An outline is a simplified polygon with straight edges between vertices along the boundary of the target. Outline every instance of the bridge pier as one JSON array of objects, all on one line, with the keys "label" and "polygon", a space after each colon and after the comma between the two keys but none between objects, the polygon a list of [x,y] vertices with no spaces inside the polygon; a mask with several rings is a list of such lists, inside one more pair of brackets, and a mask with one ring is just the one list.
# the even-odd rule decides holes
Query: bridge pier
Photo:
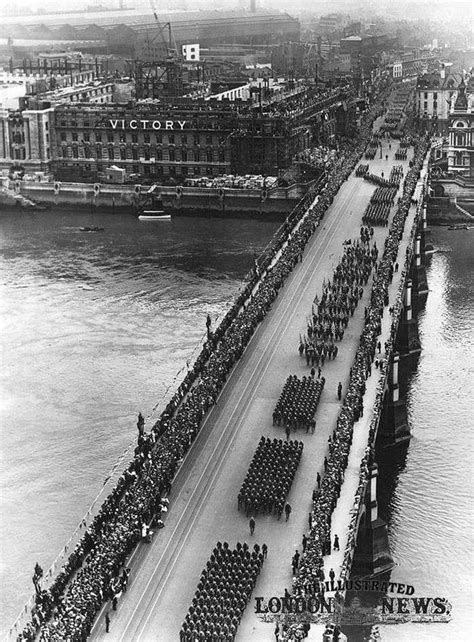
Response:
[{"label": "bridge pier", "polygon": [[422,206],[421,235],[421,250],[423,259],[426,264],[428,258],[434,253],[434,249],[431,240],[431,230],[428,226],[427,221],[427,204],[425,199]]},{"label": "bridge pier", "polygon": [[421,234],[417,234],[415,241],[415,246],[414,261],[412,264],[410,272],[412,278],[413,288],[413,292],[416,302],[416,308],[418,312],[424,306],[428,293],[428,287],[426,269],[422,262],[422,241]]},{"label": "bridge pier", "polygon": [[401,356],[416,355],[421,352],[421,345],[419,337],[417,320],[413,318],[412,299],[412,291],[413,283],[411,279],[406,282],[405,289],[405,304],[403,313],[404,317],[400,324],[397,342],[398,351]]},{"label": "bridge pier", "polygon": [[367,485],[365,501],[365,513],[361,519],[354,558],[353,570],[357,575],[365,577],[379,575],[392,569],[395,564],[390,552],[387,523],[378,515],[377,489],[378,465],[374,462],[370,467],[370,478]]},{"label": "bridge pier", "polygon": [[411,436],[409,426],[405,400],[400,399],[399,372],[399,365],[400,357],[398,353],[394,353],[392,359],[389,389],[386,395],[384,407],[380,423],[379,432],[380,442],[383,447],[396,446],[409,440]]}]

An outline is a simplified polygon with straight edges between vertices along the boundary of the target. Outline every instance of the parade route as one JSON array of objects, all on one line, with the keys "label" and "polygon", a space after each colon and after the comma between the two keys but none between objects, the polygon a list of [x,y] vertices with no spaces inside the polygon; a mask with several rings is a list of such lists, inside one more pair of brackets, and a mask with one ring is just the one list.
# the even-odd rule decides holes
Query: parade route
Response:
[{"label": "parade route", "polygon": [[[285,439],[284,428],[272,426],[272,413],[288,374],[309,375],[310,369],[298,353],[299,337],[304,333],[315,295],[320,296],[324,280],[330,278],[343,253],[343,241],[358,238],[363,212],[376,187],[353,174],[342,186],[305,250],[303,261],[297,265],[285,283],[270,311],[253,336],[243,356],[230,375],[217,403],[211,410],[174,481],[164,528],[156,533],[151,544],[140,544],[130,560],[131,575],[127,593],[120,598],[116,613],[107,606],[110,617],[110,631],[106,634],[103,612],[96,622],[90,638],[97,640],[132,641],[179,640],[179,631],[194,594],[201,573],[217,541],[227,541],[233,548],[237,542],[268,544],[268,554],[252,597],[282,596],[285,588],[291,588],[291,559],[308,527],[312,491],[316,484],[316,475],[323,472],[328,439],[333,430],[341,405],[337,395],[338,381],[343,383],[343,395],[363,324],[364,306],[368,303],[371,277],[340,344],[337,359],[326,362],[323,371],[326,383],[316,414],[316,429],[313,435],[301,430],[292,433],[291,438],[303,441],[304,450],[288,499],[293,509],[288,522],[268,515],[257,515],[255,534],[250,536],[247,515],[237,509],[237,495],[261,436]],[[253,612],[254,602],[252,598],[245,612],[236,637],[238,641],[273,639],[273,626],[259,621]],[[408,161],[393,161],[393,152],[384,141],[383,157],[369,162],[372,173],[388,172],[392,164],[402,164],[406,173]],[[388,228],[375,228],[374,240],[381,252]],[[351,454],[349,475],[360,466],[359,451]],[[337,531],[338,519],[335,515],[334,525],[341,541],[341,561],[347,534]],[[342,498],[336,510],[346,511],[346,500]],[[327,559],[328,566],[340,563],[338,558]]]}]

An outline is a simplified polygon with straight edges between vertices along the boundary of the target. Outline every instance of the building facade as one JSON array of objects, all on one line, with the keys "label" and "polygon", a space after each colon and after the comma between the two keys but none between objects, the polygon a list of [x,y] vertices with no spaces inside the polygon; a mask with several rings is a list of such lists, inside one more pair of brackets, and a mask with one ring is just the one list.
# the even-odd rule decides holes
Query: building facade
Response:
[{"label": "building facade", "polygon": [[474,80],[472,77],[467,84],[462,80],[458,88],[457,96],[452,105],[449,115],[449,144],[447,158],[448,156],[448,171],[453,172],[467,176],[474,177]]},{"label": "building facade", "polygon": [[0,110],[0,168],[9,169],[13,166],[19,166],[27,172],[39,171],[50,172],[54,149],[54,108],[50,107],[43,109],[17,111]]},{"label": "building facade", "polygon": [[123,104],[61,103],[47,109],[18,112],[0,111],[0,126],[3,138],[0,162],[4,169],[14,163],[22,163],[28,171],[43,163],[44,168],[50,168],[57,180],[94,182],[103,180],[107,167],[113,165],[125,170],[127,180],[147,180],[151,182],[179,183],[188,177],[211,177],[223,174],[250,174],[277,175],[290,166],[294,156],[310,146],[334,143],[337,133],[344,133],[349,119],[356,114],[352,104],[352,90],[348,88],[320,92],[313,88],[301,87],[290,91],[259,96],[258,101],[248,104],[238,100],[197,100],[180,98],[170,102],[151,101]]},{"label": "building facade", "polygon": [[450,107],[457,94],[457,89],[462,79],[461,73],[450,72],[443,68],[440,71],[422,75],[418,78],[417,82],[415,106],[417,115],[420,122],[426,129],[433,128],[440,133],[447,133],[449,126],[449,119]]}]

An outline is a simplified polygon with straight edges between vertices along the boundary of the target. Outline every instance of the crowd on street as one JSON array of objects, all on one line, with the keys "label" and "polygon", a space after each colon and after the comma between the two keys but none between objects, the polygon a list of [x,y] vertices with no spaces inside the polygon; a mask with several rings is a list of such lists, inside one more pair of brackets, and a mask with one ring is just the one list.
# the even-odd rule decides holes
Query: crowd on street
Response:
[{"label": "crowd on street", "polygon": [[303,443],[296,441],[271,440],[262,436],[238,496],[238,509],[244,508],[247,516],[259,513],[272,514],[281,518],[285,506],[286,498],[290,490],[296,471],[298,467],[303,449]]}]

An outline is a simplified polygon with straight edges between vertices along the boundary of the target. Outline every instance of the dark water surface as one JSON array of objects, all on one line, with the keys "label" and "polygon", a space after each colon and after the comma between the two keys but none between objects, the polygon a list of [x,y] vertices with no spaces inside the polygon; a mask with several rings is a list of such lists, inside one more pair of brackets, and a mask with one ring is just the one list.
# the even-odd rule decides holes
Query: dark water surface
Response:
[{"label": "dark water surface", "polygon": [[[1,631],[12,623],[31,591],[31,575],[36,560],[47,569],[99,491],[109,470],[134,438],[137,410],[148,415],[170,385],[172,389],[184,374],[174,379],[203,335],[207,312],[214,318],[225,312],[246,272],[278,226],[276,222],[194,219],[175,219],[170,222],[140,222],[126,215],[45,214],[0,214],[1,252],[0,314],[2,345],[0,416],[2,429],[1,454]],[[453,605],[453,621],[448,625],[406,625],[382,628],[384,641],[472,640],[472,483],[473,419],[474,232],[452,232],[439,228],[434,230],[435,253],[428,271],[430,293],[419,321],[423,352],[408,384],[408,407],[413,437],[404,456],[393,466],[380,509],[388,519],[392,552],[398,563],[391,580],[413,584],[418,595],[446,597]],[[107,228],[101,234],[80,233],[78,227],[93,224]]]},{"label": "dark water surface", "polygon": [[392,581],[413,584],[417,596],[444,597],[452,604],[452,621],[448,624],[406,624],[381,628],[382,639],[393,642],[474,640],[473,609],[473,545],[474,523],[473,517],[474,371],[474,231],[449,231],[445,228],[433,228],[432,240],[436,251],[427,270],[429,293],[424,311],[419,315],[419,329],[422,346],[422,353],[408,382],[407,399],[412,438],[406,452],[392,465],[391,476],[392,494],[381,507],[389,524],[389,537],[393,555],[398,565],[391,574]]},{"label": "dark water surface", "polygon": [[[141,222],[131,216],[46,213],[32,214],[0,213],[1,321],[0,419],[1,423],[1,631],[12,623],[32,591],[31,575],[36,560],[47,570],[83,516],[120,455],[136,436],[136,415],[140,409],[146,417],[170,385],[175,388],[185,373],[174,379],[204,334],[207,312],[214,319],[226,311],[254,258],[271,238],[279,223],[247,220],[176,219],[171,221]],[[106,228],[104,232],[82,234],[78,227],[92,224]]]}]

